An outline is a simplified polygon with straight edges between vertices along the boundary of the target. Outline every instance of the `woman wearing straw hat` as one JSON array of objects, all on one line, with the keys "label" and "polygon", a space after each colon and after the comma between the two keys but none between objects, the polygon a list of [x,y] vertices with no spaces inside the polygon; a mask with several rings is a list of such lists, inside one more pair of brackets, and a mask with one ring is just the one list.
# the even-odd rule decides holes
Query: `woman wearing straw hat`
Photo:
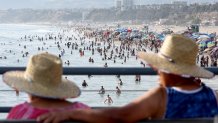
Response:
[{"label": "woman wearing straw hat", "polygon": [[32,56],[29,61],[27,67],[25,71],[14,71],[6,72],[3,76],[3,81],[8,85],[20,91],[23,91],[27,93],[29,98],[29,102],[22,103],[14,107],[10,112],[7,118],[10,119],[36,119],[40,115],[49,112],[72,110],[78,108],[90,109],[87,105],[79,102],[74,102],[74,103],[64,100],[67,98],[74,98],[79,96],[81,92],[79,88],[75,83],[63,78],[62,77],[63,70],[62,67],[62,62],[60,58],[51,54],[46,53],[42,53],[37,55]]},{"label": "woman wearing straw hat", "polygon": [[57,122],[67,119],[73,119],[86,121],[93,122],[135,122],[142,119],[159,119],[190,118],[213,117],[218,113],[217,93],[213,90],[200,82],[198,78],[212,78],[214,74],[196,65],[196,58],[198,51],[198,47],[194,41],[181,35],[174,34],[167,37],[166,38],[160,51],[158,54],[141,52],[137,55],[142,59],[154,68],[158,72],[160,85],[157,87],[147,92],[142,96],[135,100],[125,106],[117,108],[110,108],[99,110],[80,110],[68,111],[62,114],[58,113],[54,113],[46,114],[38,118],[39,121],[52,122],[54,121]]}]

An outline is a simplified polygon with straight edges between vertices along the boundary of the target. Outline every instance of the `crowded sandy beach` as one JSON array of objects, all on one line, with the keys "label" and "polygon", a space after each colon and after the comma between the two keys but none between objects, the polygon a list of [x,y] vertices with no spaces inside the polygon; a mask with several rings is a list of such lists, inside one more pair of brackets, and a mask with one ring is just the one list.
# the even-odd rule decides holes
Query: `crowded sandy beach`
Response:
[{"label": "crowded sandy beach", "polygon": [[[0,58],[3,65],[8,66],[25,66],[29,57],[34,54],[44,52],[53,53],[63,60],[63,67],[103,67],[105,68],[110,67],[149,67],[146,63],[137,58],[137,52],[141,51],[158,53],[166,35],[173,33],[183,33],[193,39],[198,44],[200,52],[197,59],[197,65],[204,67],[217,67],[217,39],[215,31],[217,27],[200,27],[199,32],[193,32],[196,30],[187,27],[169,26],[124,25],[84,24],[75,24],[73,25],[60,25],[55,27],[51,26],[47,31],[47,27],[40,27],[42,32],[27,32],[17,36],[13,40],[15,42],[6,42],[2,41],[1,45],[5,48]],[[84,90],[85,95],[82,95],[81,100],[86,102],[90,102],[90,105],[107,106],[104,102],[107,94],[112,95],[112,99],[114,99],[114,103],[111,105],[122,105],[128,102],[124,99],[129,95],[129,100],[135,97],[124,90],[135,90],[137,95],[143,92],[137,90],[148,90],[156,85],[156,77],[149,76],[151,77],[136,75],[127,77],[118,75],[113,77],[109,77],[106,79],[102,76],[96,76],[89,75],[84,77],[79,77],[65,76],[65,78],[75,80],[80,87]],[[89,100],[89,95],[93,94],[94,91],[101,94],[96,96],[97,102]],[[3,90],[9,90],[6,86]],[[15,103],[13,98],[11,105]],[[22,28],[25,26],[15,27],[18,28]],[[18,98],[19,100],[27,97]],[[16,95],[12,92],[13,97]],[[113,84],[109,84],[112,80]],[[210,86],[214,86],[212,82]],[[154,81],[153,83],[149,81]],[[107,91],[112,90],[114,91]]]},{"label": "crowded sandy beach", "polygon": [[27,122],[53,123],[66,122],[119,123],[152,122],[160,123],[165,122],[188,122],[193,123],[197,122],[208,123],[217,122],[218,116],[218,75],[218,0],[151,0],[38,0],[9,0],[0,2],[0,100],[0,122],[16,123]]},{"label": "crowded sandy beach", "polygon": [[[182,34],[189,38],[198,45],[199,53],[197,56],[196,63],[202,67],[217,67],[218,50],[217,45],[216,27],[212,27],[204,28],[204,32],[201,32],[202,29],[198,30],[197,27],[156,26],[147,26],[143,25],[139,26],[119,25],[102,25],[90,24],[82,25],[76,24],[74,25],[60,25],[55,27],[49,26],[50,29],[46,30],[46,26],[44,31],[37,34],[37,32],[25,34],[19,37],[14,37],[14,42],[1,42],[1,46],[6,48],[4,48],[0,58],[2,63],[6,66],[25,66],[30,56],[40,53],[51,53],[62,59],[64,67],[100,67],[104,68],[113,67],[141,67],[145,68],[149,67],[147,63],[142,61],[137,55],[140,51],[147,52],[159,53],[165,39],[168,35],[177,34]],[[82,95],[77,100],[93,106],[121,106],[126,104],[136,97],[157,85],[155,82],[158,78],[155,76],[143,76],[139,75],[127,76],[122,76],[118,75],[114,76],[95,76],[91,75],[83,76],[69,76],[63,75],[63,78],[75,82],[82,89]],[[5,100],[4,107],[6,102],[9,106],[14,105],[28,98],[23,92],[14,91],[5,85],[4,84],[1,93],[3,98],[5,97],[3,93],[7,93],[7,97],[11,96],[9,100]],[[208,83],[208,85],[214,89],[218,89],[215,85],[213,81],[218,79],[216,77],[211,80],[201,80]],[[74,99],[70,99],[70,101],[74,101]]]}]

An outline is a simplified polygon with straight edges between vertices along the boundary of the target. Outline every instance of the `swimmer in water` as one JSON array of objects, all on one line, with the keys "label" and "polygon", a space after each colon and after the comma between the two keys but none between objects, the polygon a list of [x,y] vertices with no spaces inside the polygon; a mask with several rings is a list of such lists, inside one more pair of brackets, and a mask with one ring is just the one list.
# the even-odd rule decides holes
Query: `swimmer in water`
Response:
[{"label": "swimmer in water", "polygon": [[119,85],[123,85],[123,83],[120,77],[119,79],[118,85],[119,83]]},{"label": "swimmer in water", "polygon": [[121,91],[117,85],[116,90],[117,88],[116,93],[117,95],[121,94]]},{"label": "swimmer in water", "polygon": [[102,85],[100,91],[99,89],[99,94],[104,94],[105,92],[105,90],[103,86]]},{"label": "swimmer in water", "polygon": [[83,87],[87,87],[88,85],[85,80],[84,80],[82,84]]}]

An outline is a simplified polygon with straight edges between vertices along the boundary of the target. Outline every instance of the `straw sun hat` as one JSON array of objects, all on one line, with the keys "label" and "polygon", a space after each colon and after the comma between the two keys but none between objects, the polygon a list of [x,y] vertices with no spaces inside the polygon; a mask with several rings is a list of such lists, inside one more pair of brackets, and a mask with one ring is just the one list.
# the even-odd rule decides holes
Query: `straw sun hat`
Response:
[{"label": "straw sun hat", "polygon": [[174,35],[167,36],[161,48],[160,53],[157,54],[155,53],[138,52],[138,56],[152,66],[160,70],[175,74],[186,76],[190,76],[204,78],[211,78],[215,75],[214,74],[196,65],[196,59],[198,51],[198,47],[195,42],[188,38],[178,34],[172,34]]},{"label": "straw sun hat", "polygon": [[67,98],[71,98],[79,96],[81,91],[80,90],[78,86],[74,83],[66,79],[62,79],[62,75],[63,71],[62,67],[62,63],[61,59],[54,55],[46,53],[43,53],[32,56],[29,61],[25,71],[10,71],[3,74],[3,81],[7,84],[13,88],[17,89],[17,90],[26,92],[30,94],[42,97],[51,98],[58,98],[62,99]]}]

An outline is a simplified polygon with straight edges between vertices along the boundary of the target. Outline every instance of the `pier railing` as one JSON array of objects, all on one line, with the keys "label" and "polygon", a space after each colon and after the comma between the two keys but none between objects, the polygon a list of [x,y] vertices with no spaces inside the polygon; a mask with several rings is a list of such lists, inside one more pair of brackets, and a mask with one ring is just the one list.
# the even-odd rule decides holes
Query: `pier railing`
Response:
[{"label": "pier railing", "polygon": [[[145,68],[123,67],[104,68],[96,67],[66,67],[68,68],[63,68],[63,74],[66,75],[157,75],[157,74],[153,69],[149,68]],[[216,118],[208,118],[190,119],[186,119],[168,120],[147,120],[141,121],[139,122],[148,123],[218,123],[218,117],[214,117]],[[0,123],[36,123],[36,121],[34,120],[0,120]],[[25,70],[25,67],[0,67],[0,74],[2,74],[6,72],[6,71],[17,70]],[[0,107],[0,113],[7,113],[10,111],[11,107]],[[208,70],[212,72],[216,75],[218,75],[218,68],[214,67],[212,68],[205,68]],[[67,123],[77,123],[76,121],[72,121],[70,122],[64,122]],[[101,108],[103,107],[91,107],[95,109]]]},{"label": "pier railing", "polygon": [[[190,119],[182,119],[166,120],[168,119],[164,120],[144,120],[137,122],[140,123],[218,123],[217,121],[217,117],[213,118],[206,118]],[[0,123],[38,123],[34,120],[0,120]],[[65,121],[67,122],[62,122],[65,123],[82,123],[78,121]]]},{"label": "pier railing", "polygon": [[[144,68],[126,67],[110,67],[106,68],[98,67],[66,67],[68,68],[63,68],[63,74],[66,75],[155,75],[157,74],[153,69],[149,68]],[[0,74],[2,74],[7,71],[16,70],[25,70],[25,67],[0,67]],[[218,68],[216,67],[205,68],[212,72],[217,75],[218,75]]]}]

